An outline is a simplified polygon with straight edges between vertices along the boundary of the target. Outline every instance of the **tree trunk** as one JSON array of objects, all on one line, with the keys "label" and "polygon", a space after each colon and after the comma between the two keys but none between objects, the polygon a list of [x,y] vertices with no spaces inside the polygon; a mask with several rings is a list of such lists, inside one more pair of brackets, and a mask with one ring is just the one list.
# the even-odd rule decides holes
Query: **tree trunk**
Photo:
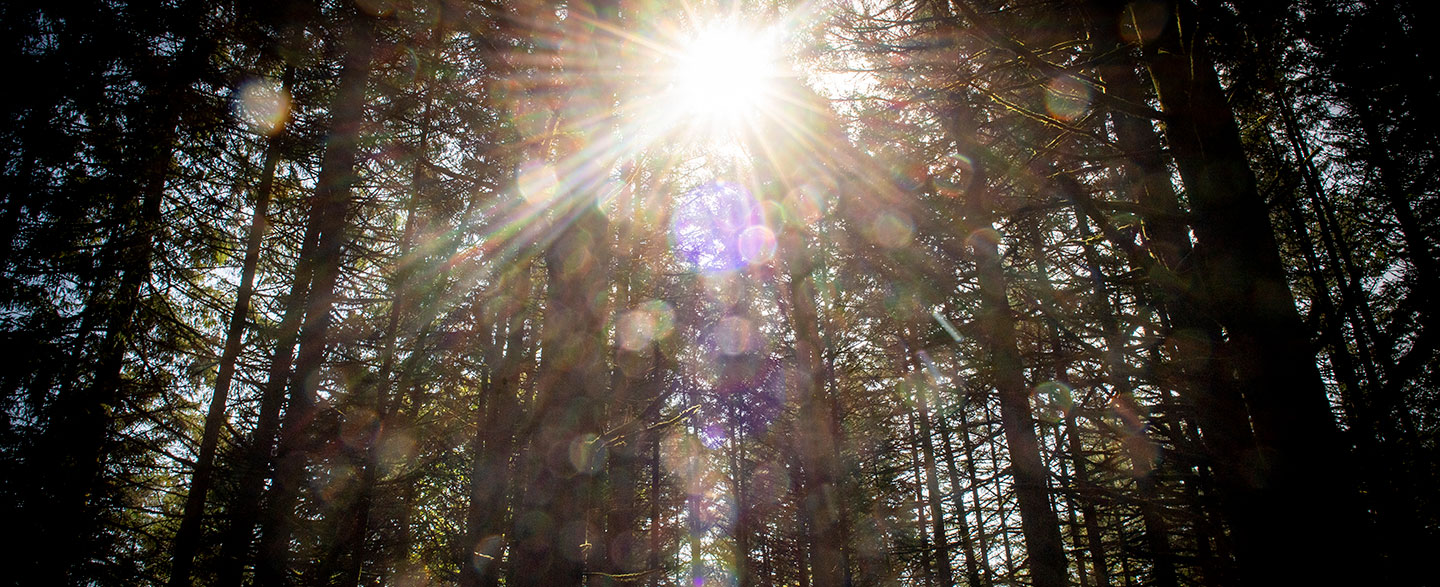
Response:
[{"label": "tree trunk", "polygon": [[662,436],[658,431],[649,435],[650,451],[648,467],[650,472],[649,487],[649,506],[650,528],[647,555],[647,570],[649,577],[646,584],[652,587],[659,585],[663,576],[660,558],[661,554],[660,544],[661,514],[660,502],[661,480],[661,468],[660,447]]},{"label": "tree trunk", "polygon": [[304,301],[311,284],[313,268],[308,260],[313,258],[318,234],[318,224],[312,218],[303,237],[294,278],[284,303],[285,308],[276,339],[265,384],[262,388],[256,427],[240,460],[238,489],[231,507],[231,521],[222,544],[217,584],[223,587],[240,587],[244,578],[244,568],[249,561],[255,526],[259,519],[264,483],[273,464],[272,455],[279,428],[285,390],[289,381],[294,354],[304,313]]},{"label": "tree trunk", "polygon": [[[583,580],[584,570],[582,546],[585,540],[585,507],[598,485],[591,462],[599,448],[600,416],[607,378],[603,351],[607,348],[605,307],[608,302],[608,250],[606,217],[591,203],[588,190],[582,187],[571,215],[574,219],[544,254],[549,277],[542,334],[542,363],[535,405],[527,431],[533,434],[531,447],[522,459],[523,488],[516,511],[515,564],[526,571],[516,576],[519,585],[579,585]],[[572,452],[583,456],[570,460],[563,456]]]},{"label": "tree trunk", "polygon": [[[918,413],[919,435],[924,462],[926,492],[929,498],[929,505],[935,551],[935,578],[939,585],[948,587],[954,584],[954,574],[951,563],[949,539],[946,530],[934,445],[928,396],[929,387],[917,381],[914,391],[916,397]],[[922,374],[921,367],[915,357],[911,356],[911,376],[919,378]]]},{"label": "tree trunk", "polygon": [[926,491],[925,473],[918,449],[921,443],[916,423],[916,416],[912,414],[906,418],[910,443],[909,451],[911,471],[913,477],[914,501],[916,520],[915,532],[919,540],[918,552],[920,561],[918,575],[912,579],[913,583],[926,587],[935,587],[935,571],[932,558],[934,553],[932,548],[927,519],[925,489]]},{"label": "tree trunk", "polygon": [[743,425],[744,421],[739,403],[743,398],[743,391],[735,390],[736,396],[727,399],[728,449],[728,457],[731,473],[731,483],[735,496],[735,516],[733,526],[733,534],[735,543],[734,562],[735,567],[734,571],[738,587],[751,587],[755,586],[754,566],[751,560],[752,539],[749,521],[751,516],[748,486],[749,471],[746,462]]},{"label": "tree trunk", "polygon": [[963,492],[959,489],[962,482],[973,484],[975,480],[973,475],[967,479],[961,477],[958,471],[951,435],[951,430],[946,418],[942,417],[939,421],[939,433],[941,437],[946,467],[951,483],[951,493],[956,513],[955,518],[963,555],[965,559],[966,583],[968,587],[983,587],[973,538],[967,520],[967,514],[963,498]]},{"label": "tree trunk", "polygon": [[[191,573],[200,542],[201,526],[208,492],[213,481],[215,455],[227,413],[226,407],[246,325],[249,319],[251,300],[254,294],[254,284],[263,240],[269,229],[268,215],[281,148],[281,140],[273,136],[267,142],[262,172],[256,193],[252,222],[248,230],[240,284],[227,328],[226,337],[202,434],[200,449],[193,472],[179,528],[175,536],[172,551],[173,564],[169,581],[170,587],[179,587],[191,584]],[[293,85],[294,70],[287,66],[282,77],[282,90],[288,93]],[[283,123],[275,134],[283,133]]]},{"label": "tree trunk", "polygon": [[[1115,393],[1110,404],[1123,421],[1121,441],[1131,461],[1131,474],[1136,478],[1146,541],[1153,557],[1154,580],[1157,587],[1177,587],[1177,579],[1169,536],[1170,530],[1161,513],[1154,481],[1156,456],[1154,443],[1146,436],[1146,423],[1140,419],[1140,410],[1133,396],[1133,385],[1123,358],[1123,350],[1128,346],[1126,337],[1122,335],[1116,311],[1105,288],[1108,279],[1102,271],[1099,254],[1090,238],[1092,233],[1084,213],[1076,209],[1077,222],[1083,245],[1083,255],[1094,285],[1093,301],[1099,313],[1099,320],[1106,339],[1106,358],[1107,378]],[[1077,474],[1082,476],[1078,446],[1072,446],[1072,455],[1077,461]]]},{"label": "tree trunk", "polygon": [[344,64],[332,106],[330,135],[317,183],[311,222],[316,224],[318,236],[312,260],[313,278],[306,302],[288,400],[276,455],[274,479],[263,521],[259,556],[256,560],[256,583],[270,585],[288,585],[291,559],[290,543],[295,530],[295,512],[306,477],[305,468],[310,438],[308,428],[314,409],[339,277],[342,269],[342,252],[347,243],[346,226],[351,204],[361,130],[364,120],[367,90],[376,40],[372,20],[365,16],[352,16],[346,36]]},{"label": "tree trunk", "polygon": [[[542,358],[534,406],[524,431],[532,446],[522,453],[519,475],[524,492],[517,496],[512,552],[517,569],[515,584],[522,586],[580,585],[584,582],[586,554],[584,550],[592,531],[588,506],[594,502],[600,487],[603,411],[608,389],[607,348],[611,254],[608,219],[595,203],[602,182],[612,174],[610,157],[584,157],[581,151],[612,140],[604,121],[587,120],[591,107],[611,108],[610,98],[605,91],[588,94],[572,87],[563,106],[565,122],[576,127],[558,148],[567,178],[553,200],[556,236],[543,255],[548,275],[541,340]],[[616,13],[613,1],[594,0],[571,7],[571,15],[585,14],[585,18],[569,18],[562,23],[569,47],[604,54],[600,46]],[[561,55],[565,67],[581,72],[588,66],[581,53]]]},{"label": "tree trunk", "polygon": [[962,444],[965,454],[965,464],[967,477],[971,480],[969,495],[971,500],[970,510],[975,512],[975,533],[978,550],[977,557],[981,573],[980,582],[975,583],[975,587],[989,587],[994,584],[995,574],[989,562],[990,542],[985,530],[985,523],[980,494],[981,486],[975,461],[976,456],[974,439],[972,437],[973,432],[967,424],[964,415],[964,403],[959,411],[961,418],[961,434]]},{"label": "tree trunk", "polygon": [[[1354,557],[1363,541],[1350,480],[1335,481],[1336,470],[1346,471],[1348,458],[1338,438],[1312,348],[1290,292],[1264,201],[1258,192],[1233,117],[1197,29],[1199,22],[1188,0],[1168,3],[1173,18],[1146,57],[1165,115],[1165,130],[1193,209],[1193,228],[1203,252],[1200,272],[1205,283],[1210,314],[1224,327],[1226,352],[1238,390],[1243,393],[1257,445],[1254,453],[1222,455],[1233,459],[1216,464],[1229,475],[1225,488],[1241,573],[1244,584],[1321,583],[1359,579],[1355,569],[1368,566],[1368,556]],[[1336,562],[1322,568],[1312,563],[1318,558]]]},{"label": "tree trunk", "polygon": [[[460,586],[465,587],[493,587],[499,583],[502,551],[507,520],[506,512],[511,482],[511,462],[515,449],[515,424],[520,418],[519,380],[526,364],[525,312],[516,311],[500,323],[505,324],[504,348],[491,353],[497,360],[485,400],[478,410],[476,436],[472,446],[474,457],[471,476],[470,501],[467,511],[465,536],[460,551]],[[512,285],[510,290],[529,293],[531,289],[528,265],[517,270],[518,283]]]},{"label": "tree trunk", "polygon": [[813,271],[815,263],[801,233],[792,227],[783,230],[779,240],[779,254],[790,279],[785,291],[791,325],[795,333],[796,377],[799,422],[804,423],[799,431],[799,455],[806,473],[802,494],[809,517],[808,522],[814,537],[812,548],[812,571],[814,584],[820,587],[837,587],[843,585],[848,574],[845,559],[838,472],[834,431],[824,380],[823,345],[820,336]]},{"label": "tree trunk", "polygon": [[[148,85],[141,99],[145,106],[136,114],[123,168],[114,171],[122,178],[117,184],[130,192],[115,194],[117,237],[107,245],[117,254],[114,265],[102,262],[102,267],[113,268],[116,285],[104,303],[105,334],[92,355],[95,369],[91,382],[64,386],[50,408],[49,423],[38,442],[33,473],[40,490],[37,501],[25,509],[32,541],[36,547],[27,561],[36,564],[30,578],[58,585],[81,578],[73,575],[77,566],[92,554],[90,546],[100,519],[94,498],[104,493],[101,475],[111,434],[110,411],[119,406],[125,396],[125,359],[136,334],[135,323],[146,297],[142,290],[152,277],[158,239],[163,231],[163,203],[180,132],[182,110],[193,85],[205,74],[206,61],[215,48],[215,40],[203,34],[204,6],[195,0],[182,3],[172,16],[182,24],[176,34],[181,44],[172,64]],[[85,309],[85,314],[101,315],[91,300]]]},{"label": "tree trunk", "polygon": [[[403,330],[410,330],[413,281],[417,261],[423,254],[417,256],[416,245],[417,234],[429,234],[428,217],[434,213],[430,185],[433,181],[427,168],[435,106],[433,92],[429,80],[421,80],[421,113],[418,139],[410,172],[410,185],[403,229],[393,267],[389,290],[393,295],[386,322],[380,371],[377,376],[361,385],[362,398],[355,402],[361,409],[370,411],[373,423],[357,448],[359,476],[352,503],[339,509],[341,518],[332,523],[335,533],[327,565],[339,572],[337,585],[359,584],[364,562],[370,559],[366,539],[371,523],[370,516],[375,503],[380,463],[376,444],[388,423],[392,422],[409,378],[408,371],[392,386],[398,343]],[[426,45],[429,59],[436,59],[439,50],[435,42],[444,32],[438,26],[428,34]],[[332,576],[337,572],[322,572],[322,576]],[[415,337],[417,348],[421,338]]]},{"label": "tree trunk", "polygon": [[957,156],[972,163],[962,190],[965,209],[962,229],[972,249],[980,290],[980,305],[975,320],[983,346],[990,351],[990,363],[1000,400],[1001,424],[1011,458],[1014,484],[1032,579],[1037,587],[1062,587],[1068,583],[1068,573],[1058,519],[1051,505],[1046,469],[1041,459],[1023,366],[1015,335],[1015,321],[1009,305],[1006,281],[992,222],[991,196],[986,181],[986,162],[991,159],[976,139],[975,126],[963,97],[951,95],[948,101],[946,130],[955,147]]}]

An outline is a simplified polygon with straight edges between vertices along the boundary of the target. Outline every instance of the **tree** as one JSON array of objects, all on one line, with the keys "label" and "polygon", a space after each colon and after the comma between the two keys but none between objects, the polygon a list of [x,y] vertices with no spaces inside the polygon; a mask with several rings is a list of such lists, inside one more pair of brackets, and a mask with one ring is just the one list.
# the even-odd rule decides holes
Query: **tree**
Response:
[{"label": "tree", "polygon": [[0,105],[0,344],[13,360],[0,373],[0,496],[26,544],[6,552],[18,576],[59,584],[866,585],[1209,585],[1376,580],[1423,583],[1418,555],[1435,541],[1435,320],[1433,70],[1421,4],[1311,0],[1259,5],[1108,0],[722,3],[373,1],[232,3],[184,1],[0,6],[1,52],[24,80],[63,70],[64,78],[9,93]]}]

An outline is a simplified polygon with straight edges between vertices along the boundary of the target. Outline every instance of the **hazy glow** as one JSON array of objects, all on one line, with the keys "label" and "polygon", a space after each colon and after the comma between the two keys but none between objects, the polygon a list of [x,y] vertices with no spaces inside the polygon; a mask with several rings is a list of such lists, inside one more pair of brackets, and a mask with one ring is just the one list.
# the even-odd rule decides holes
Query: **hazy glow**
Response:
[{"label": "hazy glow", "polygon": [[1045,101],[1047,110],[1053,117],[1067,122],[1079,119],[1087,112],[1092,99],[1091,91],[1089,86],[1070,76],[1059,76],[1050,80],[1046,87]]},{"label": "hazy glow", "polygon": [[291,106],[290,94],[272,80],[256,79],[245,82],[240,87],[236,95],[235,108],[239,119],[256,132],[268,136],[273,135],[280,130],[288,119]]},{"label": "hazy glow", "polygon": [[660,300],[653,300],[639,305],[636,309],[622,315],[617,322],[617,338],[621,347],[632,352],[637,352],[642,350],[653,342],[666,338],[673,331],[674,312],[669,304]]},{"label": "hazy glow", "polygon": [[554,167],[538,162],[533,161],[523,164],[517,172],[516,185],[517,189],[526,200],[532,202],[544,202],[554,197],[559,186],[559,181]]}]

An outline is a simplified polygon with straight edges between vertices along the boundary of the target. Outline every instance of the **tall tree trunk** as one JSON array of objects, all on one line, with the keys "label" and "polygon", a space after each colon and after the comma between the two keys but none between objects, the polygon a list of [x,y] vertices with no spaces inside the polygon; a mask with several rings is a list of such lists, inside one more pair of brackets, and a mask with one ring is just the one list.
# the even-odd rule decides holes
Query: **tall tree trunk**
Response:
[{"label": "tall tree trunk", "polygon": [[976,448],[971,427],[966,425],[964,402],[958,412],[961,418],[960,424],[962,444],[965,455],[965,463],[967,478],[971,480],[969,495],[971,501],[970,510],[975,513],[975,531],[978,561],[981,573],[981,582],[975,583],[976,587],[989,587],[994,584],[995,574],[989,559],[990,545],[985,526],[984,514],[982,509],[981,490],[982,485],[975,462]]},{"label": "tall tree trunk", "polygon": [[936,581],[933,560],[934,553],[931,544],[926,510],[925,481],[925,473],[918,449],[921,443],[914,413],[906,418],[910,443],[909,450],[911,473],[913,477],[914,505],[916,520],[915,532],[919,540],[918,551],[920,561],[918,576],[913,578],[912,582],[925,587],[934,587]]},{"label": "tall tree trunk", "polygon": [[[1302,187],[1317,219],[1319,239],[1343,295],[1340,309],[1332,300],[1324,270],[1309,238],[1309,226],[1297,197],[1283,203],[1309,269],[1315,304],[1326,319],[1320,330],[1320,339],[1328,348],[1332,371],[1340,386],[1346,412],[1347,438],[1355,444],[1357,468],[1363,472],[1360,482],[1368,509],[1374,512],[1378,536],[1385,541],[1380,551],[1395,558],[1383,565],[1392,578],[1420,577],[1419,568],[1406,565],[1420,558],[1398,554],[1420,543],[1412,538],[1421,534],[1413,514],[1416,504],[1394,490],[1393,477],[1379,439],[1394,435],[1397,380],[1410,380],[1409,374],[1398,372],[1388,360],[1383,362],[1392,379],[1382,380],[1377,358],[1371,351],[1367,337],[1378,340],[1378,334],[1369,313],[1365,290],[1358,280],[1347,277],[1354,269],[1343,234],[1338,234],[1320,171],[1315,167],[1313,150],[1306,142],[1292,97],[1279,79],[1269,81],[1283,125],[1283,137],[1299,169]],[[1382,191],[1400,226],[1408,257],[1412,258],[1416,284],[1410,294],[1420,299],[1417,305],[1424,330],[1434,331],[1435,265],[1407,196],[1400,190],[1389,151],[1376,126],[1369,96],[1350,84],[1342,91],[1360,123],[1370,164],[1376,166]],[[1353,325],[1359,356],[1353,355],[1342,331],[1346,319]],[[1420,356],[1426,352],[1420,338],[1410,351]],[[1356,363],[1371,382],[1367,387],[1362,385]],[[1339,79],[1354,82],[1344,66]]]},{"label": "tall tree trunk", "polygon": [[[1069,525],[1072,529],[1074,543],[1078,549],[1082,543],[1080,531],[1083,524],[1085,546],[1094,572],[1094,586],[1099,587],[1110,587],[1109,571],[1100,530],[1099,514],[1095,505],[1099,495],[1098,489],[1091,481],[1087,466],[1089,462],[1084,455],[1074,406],[1061,408],[1062,413],[1054,425],[1055,445],[1061,450],[1057,458],[1062,477],[1062,484],[1072,488],[1064,494]],[[1059,296],[1051,280],[1052,270],[1045,254],[1043,234],[1038,226],[1027,227],[1035,270],[1035,281],[1047,304],[1058,305]],[[1072,363],[1064,344],[1060,325],[1055,319],[1048,320],[1049,348],[1054,361],[1053,372],[1054,380],[1067,395],[1072,393],[1069,376]],[[1076,561],[1080,584],[1085,587],[1089,579],[1084,556],[1076,555]],[[1108,313],[1110,309],[1103,288],[1103,282],[1097,281],[1097,301],[1104,302],[1103,311]],[[1112,338],[1106,341],[1112,359],[1119,352],[1118,341]],[[1077,210],[1077,222],[1084,223],[1084,214]],[[1083,517],[1083,523],[1077,521],[1077,512]],[[1094,247],[1085,242],[1084,247]],[[1069,454],[1063,454],[1067,447]],[[1073,467],[1073,476],[1069,471]]]},{"label": "tall tree trunk", "polygon": [[[181,45],[172,63],[147,86],[131,125],[134,129],[123,169],[115,170],[123,179],[117,184],[130,192],[116,194],[116,240],[108,244],[117,255],[114,264],[116,285],[104,303],[105,334],[91,357],[96,369],[90,382],[64,386],[51,407],[49,423],[39,441],[33,474],[41,491],[26,512],[34,550],[25,562],[34,564],[29,577],[56,585],[82,579],[74,574],[78,565],[92,554],[90,546],[100,519],[94,498],[104,493],[101,475],[111,434],[110,412],[125,398],[125,358],[135,337],[135,323],[146,298],[142,289],[151,279],[158,242],[163,231],[163,203],[180,132],[181,114],[193,85],[201,78],[216,42],[202,31],[206,7],[202,2],[191,0],[180,5],[171,16],[181,24],[176,33]],[[86,314],[101,315],[98,310],[87,305]]]},{"label": "tall tree trunk", "polygon": [[1068,583],[1068,573],[1058,519],[1051,504],[1047,470],[1041,459],[1023,366],[1015,333],[1015,321],[1009,305],[1006,282],[993,223],[992,197],[987,182],[987,163],[991,158],[977,141],[975,124],[963,97],[950,95],[946,107],[946,133],[954,143],[957,157],[971,163],[962,191],[965,209],[961,229],[971,247],[980,289],[980,306],[975,320],[983,347],[989,350],[995,385],[999,395],[1002,427],[1011,458],[1014,484],[1032,579],[1037,587],[1062,587]]},{"label": "tall tree trunk", "polygon": [[313,267],[311,262],[319,235],[318,224],[312,217],[304,234],[291,287],[285,298],[284,310],[272,352],[266,381],[262,388],[256,426],[240,460],[237,490],[231,507],[231,520],[222,543],[217,583],[223,587],[239,587],[243,582],[245,565],[251,561],[250,552],[254,537],[254,530],[260,515],[264,485],[273,465],[272,456],[280,424],[286,389],[291,373],[292,364],[305,309],[304,301],[311,286]]},{"label": "tall tree trunk", "polygon": [[[748,488],[749,469],[746,463],[743,423],[744,419],[739,403],[743,400],[743,396],[727,398],[728,454],[735,505],[735,514],[733,528],[735,547],[734,558],[735,574],[738,587],[751,587],[755,586],[754,565],[751,559],[752,541],[750,502]],[[744,392],[737,390],[732,393],[740,394]]]},{"label": "tall tree trunk", "polygon": [[799,421],[804,423],[799,431],[799,455],[806,473],[802,494],[814,542],[811,553],[813,581],[819,587],[837,587],[845,584],[846,568],[839,485],[834,428],[824,381],[823,344],[821,339],[815,298],[816,290],[813,271],[816,264],[799,230],[787,227],[779,237],[779,252],[790,280],[785,292],[791,326],[795,333],[796,379]]},{"label": "tall tree trunk", "polygon": [[[408,382],[408,370],[402,374],[402,380],[392,385],[398,344],[403,330],[409,330],[416,264],[424,257],[424,249],[416,250],[417,234],[429,234],[430,228],[428,218],[434,213],[428,165],[435,105],[432,85],[427,78],[418,82],[421,87],[421,112],[418,141],[411,162],[410,185],[404,223],[389,288],[394,296],[387,316],[380,371],[370,383],[362,382],[361,392],[365,395],[356,402],[362,409],[370,410],[374,424],[361,441],[357,466],[359,472],[353,500],[348,507],[340,508],[340,519],[332,524],[336,532],[327,564],[335,570],[321,574],[329,577],[344,568],[336,580],[341,586],[360,582],[364,562],[369,559],[366,536],[371,525],[371,512],[375,503],[380,464],[377,443],[386,425],[394,420],[397,407],[403,403],[401,395]],[[445,32],[438,24],[435,29],[428,32],[425,46],[430,60],[438,57],[437,39]]]},{"label": "tall tree trunk", "polygon": [[[810,564],[804,577],[818,587],[844,586],[852,581],[847,523],[840,463],[841,437],[840,405],[827,383],[832,375],[825,358],[826,346],[817,299],[816,275],[823,271],[811,229],[787,223],[777,230],[776,266],[786,278],[780,293],[781,312],[794,335],[794,390],[798,421],[804,423],[796,432],[796,456],[803,474],[796,477],[799,504],[811,544],[807,554]],[[819,150],[814,144],[793,142],[768,143],[753,135],[746,137],[754,152],[768,154],[753,160],[761,189],[781,194],[809,179],[792,169],[780,169],[775,162],[779,152],[814,165],[805,169],[825,169],[839,161],[869,166],[870,162],[847,155],[848,143],[833,131],[838,128],[822,100],[809,89],[793,82],[785,88],[796,114],[826,129]]]},{"label": "tall tree trunk", "polygon": [[256,583],[269,585],[288,585],[291,559],[290,545],[295,529],[295,513],[304,481],[310,436],[307,428],[314,415],[314,407],[337,287],[342,267],[342,252],[347,243],[346,225],[351,205],[361,130],[364,120],[367,89],[376,41],[373,20],[363,15],[350,16],[345,37],[345,58],[333,104],[330,135],[317,183],[311,220],[316,226],[318,235],[312,260],[313,276],[305,304],[305,316],[300,328],[293,375],[276,455],[274,479],[263,521],[259,555],[256,561]]},{"label": "tall tree trunk", "polygon": [[[507,519],[506,513],[511,483],[510,463],[515,451],[515,424],[520,416],[519,380],[524,369],[526,356],[525,323],[526,313],[517,310],[497,323],[505,324],[503,349],[497,349],[490,354],[497,358],[486,398],[478,410],[476,437],[472,445],[474,457],[464,542],[460,546],[460,586],[465,587],[493,587],[499,583],[502,550]],[[532,289],[529,277],[529,264],[516,270],[517,282],[510,287],[513,291],[529,293]]]},{"label": "tall tree trunk", "polygon": [[[1216,464],[1231,477],[1224,482],[1242,578],[1245,584],[1320,583],[1358,579],[1357,569],[1369,565],[1363,553],[1359,514],[1346,471],[1349,460],[1338,438],[1311,345],[1289,289],[1265,205],[1248,165],[1238,130],[1197,27],[1200,22],[1188,0],[1168,3],[1173,19],[1145,55],[1165,114],[1165,131],[1193,208],[1193,228],[1203,252],[1200,273],[1205,281],[1209,313],[1224,327],[1226,352],[1237,388],[1244,394],[1257,447],[1251,454],[1224,455],[1236,459]],[[1312,563],[1317,558],[1336,561],[1322,569]]]},{"label": "tall tree trunk", "polygon": [[949,538],[945,525],[942,495],[939,488],[939,481],[928,397],[930,388],[917,380],[922,374],[922,368],[915,356],[908,356],[912,368],[911,375],[917,379],[914,391],[918,410],[919,436],[924,462],[925,482],[935,547],[935,578],[939,585],[947,587],[954,584],[954,574],[951,562]]},{"label": "tall tree trunk", "polygon": [[[276,172],[281,154],[280,133],[284,133],[282,124],[267,141],[262,172],[256,192],[252,222],[248,230],[240,284],[227,328],[225,341],[202,434],[200,450],[194,468],[179,528],[175,536],[172,551],[173,564],[169,581],[170,587],[178,587],[191,584],[191,573],[200,542],[201,526],[208,492],[213,482],[215,454],[218,448],[221,430],[226,420],[226,408],[254,292],[254,283],[264,237],[269,231],[268,213],[274,187]],[[282,90],[288,93],[293,85],[294,67],[287,66],[282,76]]]},{"label": "tall tree trunk", "polygon": [[[1153,560],[1154,580],[1157,587],[1176,587],[1178,582],[1169,537],[1169,527],[1161,514],[1154,477],[1156,473],[1154,463],[1158,458],[1154,444],[1146,437],[1146,423],[1140,419],[1139,405],[1133,396],[1134,391],[1123,351],[1128,345],[1127,338],[1121,333],[1118,316],[1105,286],[1108,281],[1101,267],[1100,256],[1091,239],[1092,232],[1083,212],[1076,209],[1077,226],[1082,238],[1083,256],[1088,267],[1093,285],[1092,297],[1106,341],[1105,363],[1108,381],[1114,390],[1111,406],[1122,418],[1121,439],[1131,461],[1131,474],[1136,478],[1145,536]],[[1077,463],[1077,475],[1082,475],[1078,446],[1072,446],[1071,452]],[[1076,443],[1072,432],[1072,444]]]},{"label": "tall tree trunk", "polygon": [[[608,497],[598,537],[591,549],[590,564],[596,571],[589,576],[588,584],[594,587],[603,587],[625,581],[627,577],[640,570],[635,528],[641,447],[636,433],[632,432],[641,416],[635,408],[636,387],[644,385],[620,366],[632,350],[616,345],[614,366],[611,370],[611,390],[607,414],[607,459],[604,482]],[[634,235],[636,215],[631,188],[627,186],[622,192],[616,204],[617,213],[627,215],[629,221],[620,226],[616,238],[616,307],[623,311],[636,307],[639,302],[638,296],[632,293],[636,247]]]},{"label": "tall tree trunk", "polygon": [[[582,150],[612,140],[603,120],[587,120],[591,106],[606,110],[614,106],[604,90],[591,97],[572,88],[564,106],[566,123],[575,127],[575,144],[560,145],[567,176],[563,193],[556,195],[555,238],[543,254],[548,276],[541,341],[542,361],[534,405],[525,429],[532,446],[522,453],[520,479],[524,489],[515,506],[516,525],[513,539],[514,565],[524,572],[514,575],[518,586],[580,585],[584,580],[587,541],[590,534],[588,506],[593,503],[598,492],[603,409],[608,389],[607,338],[611,254],[608,219],[595,203],[602,182],[612,174],[610,157],[582,157]],[[570,14],[584,17],[566,19],[563,32],[576,50],[603,53],[599,48],[617,12],[612,0],[594,0],[571,7]],[[588,64],[577,54],[562,54],[566,67],[581,73]]]},{"label": "tall tree trunk", "polygon": [[[1183,375],[1182,394],[1188,404],[1194,407],[1222,499],[1221,512],[1238,535],[1251,535],[1259,521],[1247,500],[1254,466],[1264,460],[1258,451],[1242,393],[1246,386],[1229,377],[1237,347],[1224,345],[1226,333],[1214,313],[1218,307],[1250,304],[1232,286],[1230,300],[1220,301],[1226,290],[1212,282],[1236,279],[1204,261],[1216,243],[1214,234],[1195,229],[1202,242],[1192,252],[1178,225],[1147,220],[1147,231],[1155,257],[1131,255],[1156,285],[1161,305],[1170,318],[1169,341]],[[1181,80],[1195,73],[1208,77],[1218,95],[1218,86],[1209,62],[1192,63],[1178,39],[1177,30],[1194,37],[1183,45],[1193,48],[1199,40],[1190,21],[1181,26],[1172,3],[1161,41],[1171,46],[1161,51],[1154,42],[1146,49],[1146,60],[1165,109],[1167,138],[1181,170],[1196,219],[1207,214],[1211,226],[1228,222],[1215,216],[1216,203],[1204,199],[1207,186],[1212,200],[1227,176],[1232,187],[1249,186],[1252,207],[1259,206],[1259,226],[1249,225],[1248,239],[1267,240],[1278,270],[1273,237],[1239,144],[1238,130],[1229,122],[1231,160],[1217,165],[1209,176],[1195,177],[1208,154],[1195,137],[1204,132],[1219,136],[1215,122],[1233,120],[1222,96],[1212,96],[1210,106],[1221,110],[1198,114],[1190,107],[1177,125],[1175,110],[1190,97],[1188,85],[1205,86],[1202,79]],[[1150,198],[1161,220],[1173,209],[1174,189],[1151,169],[1159,162],[1144,154],[1160,152],[1158,142],[1148,121],[1117,113],[1112,117],[1123,152],[1133,154],[1131,165],[1147,181],[1139,195]],[[1124,3],[1109,0],[1084,3],[1099,53],[1124,54],[1113,26],[1124,16]],[[1128,61],[1101,70],[1103,77],[1117,97],[1132,103],[1143,103],[1146,94]],[[1085,211],[1111,240],[1123,245],[1123,240],[1113,237],[1104,217],[1089,208]],[[1282,275],[1264,288],[1251,288],[1259,294],[1286,287]],[[1230,261],[1247,254],[1244,248],[1229,249]],[[1150,39],[1161,33],[1141,30],[1137,36]],[[1071,182],[1069,190],[1077,194],[1084,190]],[[1302,354],[1308,340],[1288,341],[1299,344]],[[1166,259],[1174,250],[1183,256]],[[1291,303],[1288,313],[1298,317]]]},{"label": "tall tree trunk", "polygon": [[1086,545],[1094,572],[1095,586],[1100,587],[1110,587],[1109,565],[1105,554],[1100,525],[1100,514],[1095,505],[1097,489],[1091,480],[1087,465],[1088,461],[1084,456],[1075,415],[1071,413],[1066,415],[1064,431],[1057,430],[1057,435],[1062,434],[1068,440],[1069,458],[1074,470],[1075,487],[1081,501],[1081,507],[1086,538]]},{"label": "tall tree trunk", "polygon": [[662,489],[661,460],[660,446],[663,436],[657,431],[648,435],[650,450],[648,467],[650,472],[650,477],[648,487],[650,528],[647,553],[647,572],[650,574],[646,584],[652,587],[659,586],[663,576],[661,562],[661,506],[660,493]]},{"label": "tall tree trunk", "polygon": [[967,519],[967,509],[964,504],[963,493],[960,489],[962,482],[973,484],[975,480],[973,476],[967,479],[960,476],[956,462],[950,427],[947,418],[941,417],[938,430],[941,437],[945,463],[950,482],[952,498],[956,512],[954,517],[965,561],[966,583],[968,587],[983,587],[974,541]]},{"label": "tall tree trunk", "polygon": [[787,452],[785,456],[790,473],[790,492],[794,505],[792,554],[799,587],[812,587],[812,575],[811,566],[814,552],[813,545],[815,541],[810,525],[810,517],[805,499],[804,489],[807,485],[808,472],[804,470],[797,439],[793,433],[786,436],[790,441],[785,448]]},{"label": "tall tree trunk", "polygon": [[[579,188],[579,202],[570,213],[574,219],[544,253],[548,279],[542,339],[541,380],[527,432],[532,433],[532,446],[522,460],[523,491],[517,508],[516,565],[527,571],[516,576],[520,585],[576,585],[583,581],[583,555],[585,506],[598,484],[590,467],[601,431],[599,412],[607,381],[604,357],[608,270],[607,220],[589,200],[590,186]],[[572,449],[585,456],[566,471],[563,455]]]}]

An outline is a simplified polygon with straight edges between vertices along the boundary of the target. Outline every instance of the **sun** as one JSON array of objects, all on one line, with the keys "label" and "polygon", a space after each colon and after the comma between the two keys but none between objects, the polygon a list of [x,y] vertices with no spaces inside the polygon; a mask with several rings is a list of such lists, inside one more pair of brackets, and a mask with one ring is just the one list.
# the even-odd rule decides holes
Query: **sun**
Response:
[{"label": "sun", "polygon": [[683,119],[729,130],[744,122],[765,106],[773,91],[773,81],[778,73],[775,58],[776,50],[772,35],[762,31],[747,30],[732,23],[723,23],[704,29],[682,46],[671,76],[673,85],[672,106]]}]

